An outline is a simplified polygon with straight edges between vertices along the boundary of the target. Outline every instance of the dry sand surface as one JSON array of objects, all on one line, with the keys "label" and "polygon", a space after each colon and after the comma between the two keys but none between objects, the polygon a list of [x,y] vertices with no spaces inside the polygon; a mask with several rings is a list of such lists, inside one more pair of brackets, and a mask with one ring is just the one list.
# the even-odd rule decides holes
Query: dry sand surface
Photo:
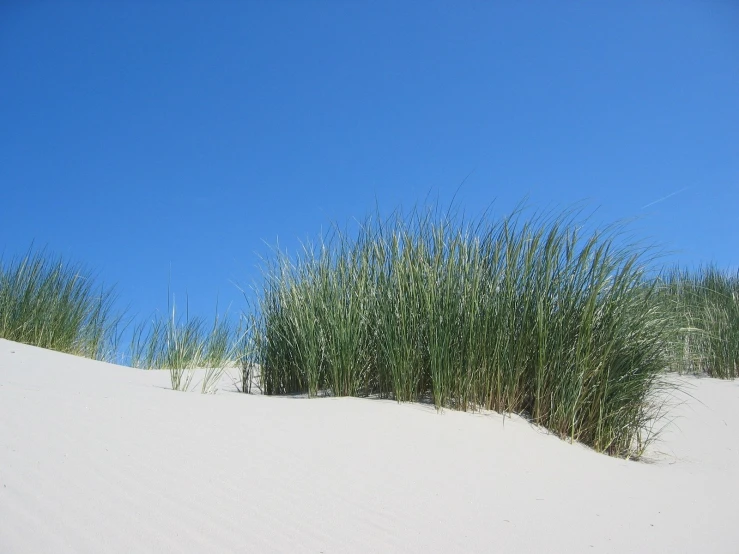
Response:
[{"label": "dry sand surface", "polygon": [[301,399],[237,394],[227,385],[214,396],[170,391],[167,372],[134,370],[0,340],[0,553],[210,552],[415,553],[491,552],[512,553],[642,552],[739,553],[739,383],[700,379],[683,380],[690,394],[679,394],[672,415],[677,417],[650,452],[648,463],[614,459],[555,438],[516,417],[505,419],[496,414],[437,413],[429,406],[350,398]]}]

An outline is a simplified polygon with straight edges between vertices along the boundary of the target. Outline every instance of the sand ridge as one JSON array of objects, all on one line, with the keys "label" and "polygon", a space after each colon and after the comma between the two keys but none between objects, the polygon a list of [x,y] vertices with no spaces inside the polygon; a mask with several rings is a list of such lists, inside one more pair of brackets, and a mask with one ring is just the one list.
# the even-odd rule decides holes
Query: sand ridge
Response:
[{"label": "sand ridge", "polygon": [[518,417],[504,418],[498,414],[438,413],[430,406],[380,400],[345,398],[305,399],[236,394],[225,376],[218,395],[169,391],[168,373],[125,368],[0,340],[0,553],[59,552],[311,552],[315,553],[388,552],[563,552],[737,552],[739,532],[735,524],[739,494],[739,382],[692,378],[680,379],[687,393],[676,395],[670,423],[643,463],[614,459],[555,438]]}]

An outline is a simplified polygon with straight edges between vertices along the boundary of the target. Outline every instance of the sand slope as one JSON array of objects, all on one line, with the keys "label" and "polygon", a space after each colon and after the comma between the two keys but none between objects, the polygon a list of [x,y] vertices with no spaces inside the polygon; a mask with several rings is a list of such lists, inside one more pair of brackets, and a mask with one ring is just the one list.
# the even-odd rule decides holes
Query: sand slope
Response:
[{"label": "sand slope", "polygon": [[170,391],[167,374],[123,368],[0,340],[0,553],[202,552],[421,553],[478,552],[539,553],[612,552],[739,552],[739,382],[687,379],[692,397],[682,394],[673,415],[678,417],[650,454],[651,463],[617,460],[553,438],[517,418],[451,412],[437,413],[430,407],[366,399],[293,399],[220,392],[214,396]]}]

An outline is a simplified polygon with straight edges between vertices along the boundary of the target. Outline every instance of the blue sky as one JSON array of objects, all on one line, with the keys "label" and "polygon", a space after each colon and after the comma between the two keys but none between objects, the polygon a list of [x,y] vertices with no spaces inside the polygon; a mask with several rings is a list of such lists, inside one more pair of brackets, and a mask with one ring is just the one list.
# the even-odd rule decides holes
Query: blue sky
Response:
[{"label": "blue sky", "polygon": [[423,201],[430,191],[443,205],[458,191],[456,205],[472,215],[495,201],[493,213],[506,213],[526,195],[533,207],[567,206],[584,199],[603,223],[638,216],[637,233],[676,252],[668,259],[688,265],[710,262],[736,269],[739,236],[739,2],[679,0],[440,2],[281,1],[271,2],[159,2],[3,2],[0,7],[0,250],[7,257],[24,252],[32,241],[96,269],[104,281],[117,284],[122,299],[141,315],[166,308],[168,279],[179,303],[189,294],[191,311],[211,315],[218,295],[222,306],[244,307],[234,283],[248,284],[258,277],[258,255],[269,251],[264,243],[295,247],[299,238],[314,237],[331,222],[365,216],[378,203],[382,211]]}]

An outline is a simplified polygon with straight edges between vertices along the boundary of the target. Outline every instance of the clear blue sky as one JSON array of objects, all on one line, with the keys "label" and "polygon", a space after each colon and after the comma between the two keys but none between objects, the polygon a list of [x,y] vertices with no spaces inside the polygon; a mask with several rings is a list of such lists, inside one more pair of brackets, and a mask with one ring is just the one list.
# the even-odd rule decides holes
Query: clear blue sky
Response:
[{"label": "clear blue sky", "polygon": [[473,214],[496,199],[494,214],[507,212],[526,194],[533,206],[547,207],[587,200],[601,222],[639,216],[638,233],[677,252],[671,259],[690,265],[711,261],[736,269],[739,257],[739,2],[728,0],[372,2],[367,1],[179,2],[133,0],[124,2],[0,2],[0,249],[6,257],[25,251],[32,241],[98,270],[106,282],[117,283],[123,300],[142,315],[166,307],[169,273],[179,304],[188,292],[193,312],[211,314],[217,297],[241,309],[240,295],[231,282],[248,283],[257,277],[257,255],[266,253],[265,243],[295,246],[297,238],[314,237],[331,221],[364,216],[378,202],[382,210],[423,201],[429,191],[445,204],[469,174],[457,197],[458,206]]}]

